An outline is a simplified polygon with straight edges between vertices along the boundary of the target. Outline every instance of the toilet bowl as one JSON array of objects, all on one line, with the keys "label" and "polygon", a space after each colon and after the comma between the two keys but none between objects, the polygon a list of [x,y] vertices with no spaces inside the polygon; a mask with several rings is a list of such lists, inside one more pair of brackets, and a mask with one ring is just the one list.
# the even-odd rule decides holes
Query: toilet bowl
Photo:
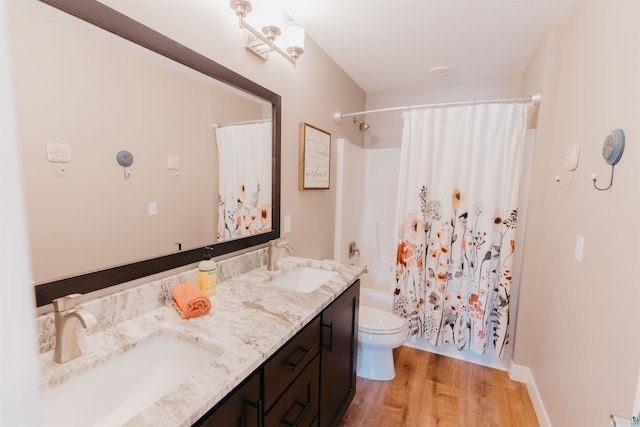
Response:
[{"label": "toilet bowl", "polygon": [[406,336],[404,321],[399,317],[389,312],[379,308],[360,305],[359,310],[358,350],[357,359],[357,376],[368,379],[386,381],[395,378],[395,373],[393,355],[393,349],[398,347],[404,343]]}]

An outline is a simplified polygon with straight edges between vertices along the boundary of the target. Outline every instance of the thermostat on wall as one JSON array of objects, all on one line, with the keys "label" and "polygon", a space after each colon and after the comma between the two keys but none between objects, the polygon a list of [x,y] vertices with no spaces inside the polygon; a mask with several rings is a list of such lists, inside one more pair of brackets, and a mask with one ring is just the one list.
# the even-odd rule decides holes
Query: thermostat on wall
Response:
[{"label": "thermostat on wall", "polygon": [[59,143],[47,143],[46,150],[47,148],[47,158],[49,162],[60,163],[66,163],[70,162],[70,149],[68,145]]}]

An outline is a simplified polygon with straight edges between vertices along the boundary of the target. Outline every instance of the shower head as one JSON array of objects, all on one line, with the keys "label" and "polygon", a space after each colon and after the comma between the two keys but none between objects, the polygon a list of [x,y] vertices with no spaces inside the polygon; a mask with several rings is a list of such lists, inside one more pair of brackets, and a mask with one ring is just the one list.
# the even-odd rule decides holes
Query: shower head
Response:
[{"label": "shower head", "polygon": [[359,123],[359,129],[362,133],[370,128],[370,125],[363,121],[355,117],[354,116],[353,123]]}]

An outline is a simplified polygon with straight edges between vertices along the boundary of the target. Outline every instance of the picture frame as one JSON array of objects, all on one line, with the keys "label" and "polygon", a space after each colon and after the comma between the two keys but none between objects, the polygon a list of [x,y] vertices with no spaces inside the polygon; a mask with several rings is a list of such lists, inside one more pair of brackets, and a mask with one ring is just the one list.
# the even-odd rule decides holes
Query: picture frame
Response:
[{"label": "picture frame", "polygon": [[316,189],[330,189],[330,167],[331,145],[331,134],[307,123],[301,122],[299,126],[299,190]]}]

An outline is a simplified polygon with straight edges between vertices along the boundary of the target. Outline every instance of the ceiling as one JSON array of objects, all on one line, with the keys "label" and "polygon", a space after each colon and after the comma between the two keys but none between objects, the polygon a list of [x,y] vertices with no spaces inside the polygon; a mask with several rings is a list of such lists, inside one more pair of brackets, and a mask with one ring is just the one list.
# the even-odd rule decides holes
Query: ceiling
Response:
[{"label": "ceiling", "polygon": [[[367,93],[398,90],[469,80],[520,75],[540,42],[547,28],[568,18],[579,0],[282,0],[278,2],[290,17],[303,23],[309,36]],[[437,78],[429,75],[429,69],[439,66],[448,66],[453,70],[449,76]]]}]

